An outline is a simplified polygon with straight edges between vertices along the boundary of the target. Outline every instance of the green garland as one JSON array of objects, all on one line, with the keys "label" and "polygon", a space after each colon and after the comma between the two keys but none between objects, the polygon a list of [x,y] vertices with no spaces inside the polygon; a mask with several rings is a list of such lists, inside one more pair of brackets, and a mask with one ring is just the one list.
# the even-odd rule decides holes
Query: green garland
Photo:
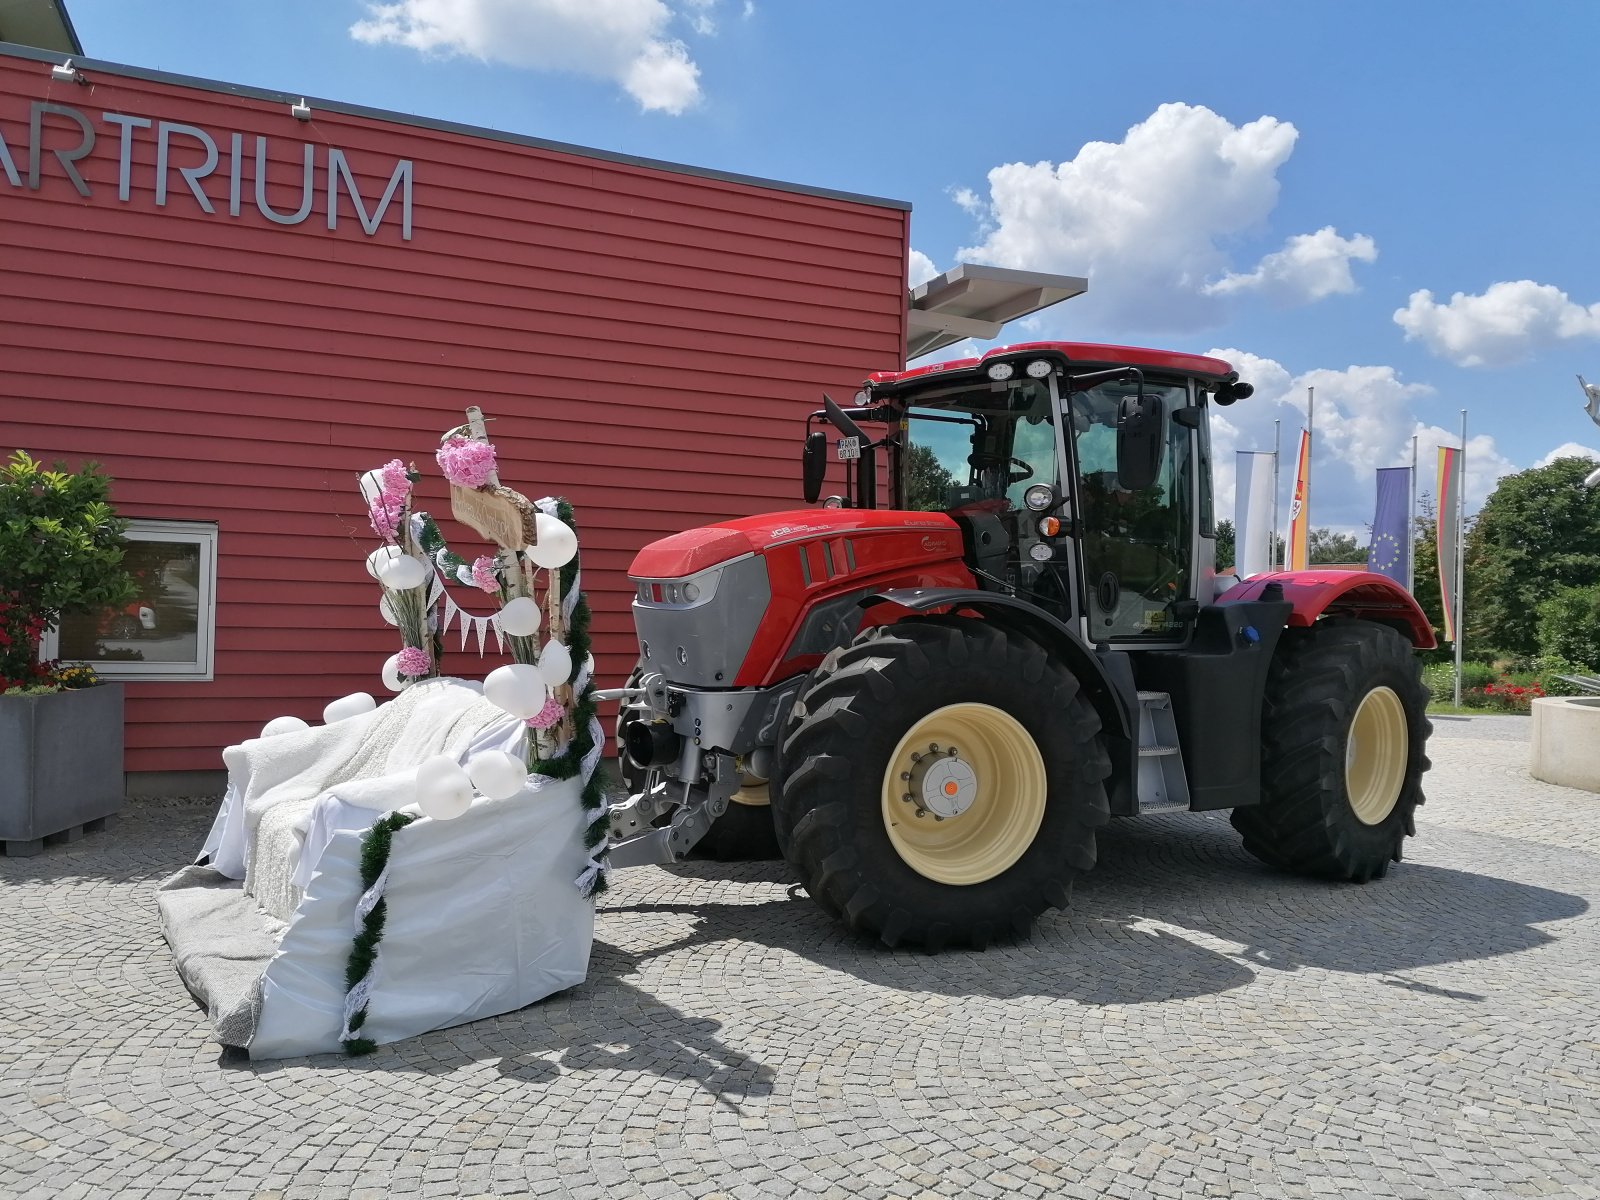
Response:
[{"label": "green garland", "polygon": [[[413,822],[417,817],[399,812],[392,812],[374,823],[363,839],[360,868],[363,894],[372,888],[388,864],[394,832]],[[376,960],[378,945],[382,939],[386,914],[386,900],[380,899],[363,918],[363,928],[355,937],[347,965],[346,978],[347,992],[357,986],[370,972]],[[343,1042],[344,1050],[353,1057],[373,1053],[377,1044],[369,1038],[350,1038]],[[364,1025],[368,1009],[364,1006],[349,1020],[349,1029],[353,1034]]]},{"label": "green garland", "polygon": [[[539,774],[557,780],[570,779],[579,773],[583,759],[595,748],[591,730],[597,711],[592,677],[576,701],[571,715],[574,731],[573,741],[567,753],[556,759],[537,762],[532,769]],[[589,818],[584,835],[584,849],[593,850],[604,842],[609,834],[610,822],[601,774],[598,768],[582,786],[581,807]],[[566,629],[565,642],[571,654],[572,666],[568,682],[574,684],[590,656],[592,644],[590,629],[592,614],[585,595],[580,593]],[[579,573],[579,556],[575,557],[558,571],[558,585],[562,600],[571,592]],[[566,499],[557,497],[557,517],[577,535],[573,508]],[[595,878],[591,895],[598,896],[608,889],[604,871]]]}]

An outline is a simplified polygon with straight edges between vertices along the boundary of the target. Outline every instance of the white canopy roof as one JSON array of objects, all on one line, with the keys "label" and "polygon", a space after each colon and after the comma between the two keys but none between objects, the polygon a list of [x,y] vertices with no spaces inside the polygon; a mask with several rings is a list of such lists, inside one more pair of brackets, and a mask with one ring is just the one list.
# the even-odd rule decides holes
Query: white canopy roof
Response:
[{"label": "white canopy roof", "polygon": [[1085,292],[1089,284],[1085,278],[962,263],[934,279],[910,289],[906,350],[906,362],[970,337],[981,340],[995,339],[1004,324]]}]

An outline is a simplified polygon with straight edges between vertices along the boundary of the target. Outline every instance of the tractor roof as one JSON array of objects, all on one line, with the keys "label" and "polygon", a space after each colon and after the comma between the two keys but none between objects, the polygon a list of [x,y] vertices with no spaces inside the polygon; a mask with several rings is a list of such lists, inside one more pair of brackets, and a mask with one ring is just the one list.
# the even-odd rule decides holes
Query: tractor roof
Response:
[{"label": "tractor roof", "polygon": [[1226,361],[1201,355],[1128,346],[1050,341],[1025,343],[993,348],[980,357],[952,360],[897,372],[875,372],[868,377],[867,383],[875,388],[891,388],[929,376],[974,370],[996,359],[1027,355],[1056,355],[1083,366],[1125,365],[1224,380],[1235,377],[1233,369]]}]

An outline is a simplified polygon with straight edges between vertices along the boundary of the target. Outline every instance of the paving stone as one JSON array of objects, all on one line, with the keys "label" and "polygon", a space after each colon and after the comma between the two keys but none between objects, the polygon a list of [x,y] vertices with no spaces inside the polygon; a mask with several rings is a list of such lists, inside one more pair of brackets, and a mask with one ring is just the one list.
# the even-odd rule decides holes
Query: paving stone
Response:
[{"label": "paving stone", "polygon": [[1526,721],[1440,723],[1418,836],[1386,879],[1358,888],[1277,874],[1245,855],[1224,814],[1180,814],[1111,824],[1070,912],[1049,915],[1028,940],[983,952],[924,955],[884,951],[844,935],[774,863],[619,871],[601,907],[589,982],[522,1011],[392,1045],[359,1062],[331,1056],[269,1064],[225,1059],[177,979],[155,921],[154,887],[198,846],[215,808],[210,801],[131,802],[119,827],[0,864],[0,1197],[248,1196],[294,1200],[462,1195],[588,1197],[1126,1196],[1592,1196],[1600,1128],[1600,1044],[1589,1017],[1600,1005],[1600,797],[1534,782],[1526,775]]}]

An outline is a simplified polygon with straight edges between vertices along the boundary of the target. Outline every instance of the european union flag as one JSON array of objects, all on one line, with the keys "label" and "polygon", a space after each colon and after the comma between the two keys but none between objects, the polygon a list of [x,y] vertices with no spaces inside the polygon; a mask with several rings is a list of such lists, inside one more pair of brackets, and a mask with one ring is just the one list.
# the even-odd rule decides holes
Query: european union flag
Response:
[{"label": "european union flag", "polygon": [[1411,537],[1407,527],[1410,502],[1410,467],[1381,469],[1377,470],[1377,496],[1372,538],[1367,561],[1367,569],[1387,576],[1406,587],[1407,583]]}]

